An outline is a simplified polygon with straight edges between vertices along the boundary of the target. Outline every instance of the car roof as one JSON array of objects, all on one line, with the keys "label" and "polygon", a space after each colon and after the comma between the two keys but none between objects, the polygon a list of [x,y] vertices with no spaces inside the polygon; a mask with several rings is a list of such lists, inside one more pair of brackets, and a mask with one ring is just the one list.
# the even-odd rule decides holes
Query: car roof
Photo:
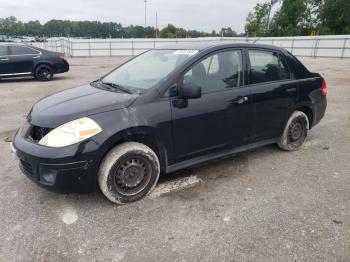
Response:
[{"label": "car roof", "polygon": [[43,52],[47,53],[54,52],[54,51],[47,50],[33,45],[22,43],[13,43],[9,42],[11,43],[3,42],[5,43],[0,43],[0,46],[21,46],[26,47],[37,50],[37,51],[41,51],[43,54]]},{"label": "car roof", "polygon": [[6,45],[4,46],[21,46],[34,47],[35,49],[35,46],[30,45],[22,43],[18,43],[6,42],[2,42],[1,41],[0,46]]},{"label": "car roof", "polygon": [[208,41],[204,42],[199,40],[195,42],[185,42],[174,44],[165,45],[160,47],[156,47],[155,49],[159,50],[163,50],[167,49],[176,50],[180,49],[181,50],[197,50],[202,51],[208,49],[233,48],[255,48],[270,49],[278,51],[282,51],[285,50],[281,48],[276,46],[259,44],[242,42],[231,42],[227,41],[219,42]]}]

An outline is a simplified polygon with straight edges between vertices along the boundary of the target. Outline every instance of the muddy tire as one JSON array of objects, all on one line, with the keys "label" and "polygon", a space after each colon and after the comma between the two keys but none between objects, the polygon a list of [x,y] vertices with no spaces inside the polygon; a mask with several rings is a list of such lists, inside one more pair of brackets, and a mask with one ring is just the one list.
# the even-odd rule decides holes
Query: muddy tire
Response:
[{"label": "muddy tire", "polygon": [[304,113],[300,111],[295,111],[291,116],[288,121],[285,128],[282,139],[281,140],[278,144],[279,148],[286,151],[295,151],[299,149],[305,140],[306,137],[309,129],[309,122],[308,118],[305,113]]},{"label": "muddy tire", "polygon": [[158,158],[152,149],[143,144],[135,142],[127,142],[119,145],[114,148],[106,155],[101,164],[98,175],[98,184],[103,194],[111,201],[117,204],[124,204],[138,200],[151,192],[157,183],[160,173],[160,166]]},{"label": "muddy tire", "polygon": [[53,76],[53,72],[52,68],[48,65],[40,65],[35,69],[35,73],[34,76],[37,80],[44,81],[48,81],[52,80]]}]

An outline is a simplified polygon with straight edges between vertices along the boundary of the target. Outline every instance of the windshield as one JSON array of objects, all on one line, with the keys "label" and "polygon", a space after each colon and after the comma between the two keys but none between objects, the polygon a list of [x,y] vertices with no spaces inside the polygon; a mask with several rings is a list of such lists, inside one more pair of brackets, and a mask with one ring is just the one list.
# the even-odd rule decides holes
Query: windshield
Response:
[{"label": "windshield", "polygon": [[166,76],[192,56],[198,52],[197,50],[151,50],[144,53],[116,69],[102,79],[102,82],[121,86],[132,91],[136,91],[143,92],[153,87]]}]

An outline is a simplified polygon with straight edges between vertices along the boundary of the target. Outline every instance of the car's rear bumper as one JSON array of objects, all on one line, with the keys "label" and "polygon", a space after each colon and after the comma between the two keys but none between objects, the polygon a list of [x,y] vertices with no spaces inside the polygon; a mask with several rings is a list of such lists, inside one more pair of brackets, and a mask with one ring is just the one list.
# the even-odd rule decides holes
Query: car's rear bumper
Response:
[{"label": "car's rear bumper", "polygon": [[326,96],[322,96],[322,98],[318,99],[318,100],[315,104],[313,108],[313,120],[311,128],[318,124],[324,116],[326,112],[327,104],[327,100]]},{"label": "car's rear bumper", "polygon": [[28,141],[21,136],[20,132],[17,132],[13,142],[13,148],[17,157],[19,158],[19,167],[23,174],[38,184],[52,191],[63,193],[71,193],[76,192],[85,193],[94,191],[97,187],[97,175],[99,162],[96,156],[97,145],[92,141],[87,141],[84,145],[80,144],[74,145],[64,148],[51,148],[39,145],[35,143]]},{"label": "car's rear bumper", "polygon": [[69,71],[69,64],[64,58],[61,62],[56,64],[55,67],[54,72],[55,74],[67,72]]}]

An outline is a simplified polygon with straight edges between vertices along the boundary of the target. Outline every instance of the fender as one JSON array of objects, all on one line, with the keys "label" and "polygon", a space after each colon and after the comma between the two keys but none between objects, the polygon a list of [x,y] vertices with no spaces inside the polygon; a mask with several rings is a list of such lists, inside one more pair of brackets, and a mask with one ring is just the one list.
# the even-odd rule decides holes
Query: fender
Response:
[{"label": "fender", "polygon": [[52,62],[48,60],[45,59],[45,60],[36,61],[34,64],[33,71],[32,73],[34,74],[36,70],[39,65],[44,65],[42,64],[47,65],[48,65],[54,69],[54,66]]},{"label": "fender", "polygon": [[106,154],[113,148],[119,144],[124,142],[129,141],[139,142],[144,144],[151,148],[158,155],[161,167],[161,171],[165,171],[168,164],[168,154],[165,146],[163,142],[158,139],[155,130],[155,128],[147,126],[140,126],[138,127],[133,127],[122,130],[116,133],[101,144],[101,148],[103,149],[103,155],[100,156],[99,163],[103,159]]}]

